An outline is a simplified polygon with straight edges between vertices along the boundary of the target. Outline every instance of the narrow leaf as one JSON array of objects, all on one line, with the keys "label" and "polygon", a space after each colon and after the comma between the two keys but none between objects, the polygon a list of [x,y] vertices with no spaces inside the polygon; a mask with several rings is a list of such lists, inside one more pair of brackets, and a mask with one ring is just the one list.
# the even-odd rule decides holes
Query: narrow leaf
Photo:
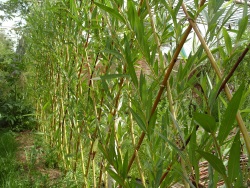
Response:
[{"label": "narrow leaf", "polygon": [[[197,147],[196,138],[196,128],[194,128],[192,132],[191,139],[190,138],[189,153],[190,158],[193,168],[194,166],[195,174],[195,179],[197,186],[200,178],[198,177],[200,177],[199,174],[199,165],[198,167],[199,160],[197,160],[195,151]],[[193,123],[192,124],[193,126]]]},{"label": "narrow leaf", "polygon": [[228,55],[230,55],[232,51],[232,42],[230,37],[226,29],[224,28],[221,30],[223,31],[223,35],[225,40],[226,50],[227,48]]},{"label": "narrow leaf", "polygon": [[94,141],[93,148],[93,152],[96,152],[98,148],[99,139],[98,138]]},{"label": "narrow leaf", "polygon": [[143,121],[137,113],[131,108],[130,109],[130,110],[132,114],[133,117],[137,123],[140,128],[145,132],[146,132],[146,127]]},{"label": "narrow leaf", "polygon": [[214,169],[223,176],[226,176],[226,169],[224,165],[223,164],[223,163],[219,158],[212,154],[199,150],[197,150],[198,153],[209,162]]},{"label": "narrow leaf", "polygon": [[228,176],[231,183],[238,177],[240,169],[240,137],[239,130],[234,139],[234,141],[230,150],[228,165]]},{"label": "narrow leaf", "polygon": [[242,84],[234,95],[230,102],[229,103],[226,110],[224,116],[223,114],[221,125],[219,130],[218,139],[220,143],[222,143],[228,135],[232,129],[233,127],[234,122],[236,115],[237,112],[240,104],[244,89],[244,84]]},{"label": "narrow leaf", "polygon": [[247,27],[248,23],[248,16],[246,16],[242,18],[239,22],[238,27],[237,40],[238,42],[241,38]]},{"label": "narrow leaf", "polygon": [[182,159],[186,160],[187,159],[184,152],[176,146],[176,144],[172,142],[168,139],[167,140],[166,136],[159,133],[159,136],[165,140],[173,149],[176,153],[177,152],[180,156],[181,158],[182,156]]},{"label": "narrow leaf", "polygon": [[214,133],[216,129],[216,122],[214,118],[214,117],[211,116],[207,114],[198,113],[194,113],[194,117],[193,117],[195,122],[201,126],[206,131],[210,133]]},{"label": "narrow leaf", "polygon": [[124,158],[123,163],[123,171],[122,175],[124,179],[126,178],[128,170],[128,159],[129,161],[128,156],[128,151],[127,151]]},{"label": "narrow leaf", "polygon": [[107,168],[106,169],[107,171],[110,176],[120,185],[124,185],[122,178],[115,172],[111,169]]},{"label": "narrow leaf", "polygon": [[128,65],[128,71],[130,75],[132,80],[136,87],[138,86],[138,81],[137,79],[135,70],[132,59],[131,58],[131,52],[130,45],[128,39],[126,35],[124,35],[125,47],[125,52],[124,50],[125,56],[125,58]]},{"label": "narrow leaf", "polygon": [[114,9],[111,8],[102,4],[95,2],[94,2],[98,7],[112,15],[112,16],[116,18],[125,24],[126,22],[124,18],[119,14],[119,12]]}]

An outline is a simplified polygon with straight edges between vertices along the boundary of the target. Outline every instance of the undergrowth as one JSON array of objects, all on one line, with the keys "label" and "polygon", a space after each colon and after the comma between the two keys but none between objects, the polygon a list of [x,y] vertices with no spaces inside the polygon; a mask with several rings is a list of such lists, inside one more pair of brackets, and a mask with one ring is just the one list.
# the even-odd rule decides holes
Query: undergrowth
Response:
[{"label": "undergrowth", "polygon": [[[0,132],[0,187],[5,188],[27,188],[50,187],[63,187],[60,185],[58,185],[59,181],[52,183],[55,185],[51,185],[48,176],[43,174],[37,170],[34,166],[34,162],[37,159],[27,160],[27,164],[21,164],[20,161],[17,161],[18,144],[15,138],[19,133],[15,133],[8,129],[1,129]],[[37,147],[33,147],[33,150],[27,151],[27,159],[30,156],[37,157],[35,149]]]}]

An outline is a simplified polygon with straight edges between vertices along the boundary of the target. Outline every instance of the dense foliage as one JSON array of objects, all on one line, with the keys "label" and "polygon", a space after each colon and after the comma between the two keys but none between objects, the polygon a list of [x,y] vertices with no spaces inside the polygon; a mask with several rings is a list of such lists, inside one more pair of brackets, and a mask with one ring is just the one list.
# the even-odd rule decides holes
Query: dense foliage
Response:
[{"label": "dense foliage", "polygon": [[26,89],[26,85],[25,64],[22,62],[21,57],[24,54],[17,53],[13,51],[13,43],[8,39],[4,33],[0,33],[0,94],[0,123],[2,127],[9,127],[16,130],[21,130],[25,129],[30,128],[35,125],[31,125],[36,121],[31,116],[32,111],[32,107],[27,100],[26,93],[27,95]]},{"label": "dense foliage", "polygon": [[[89,1],[73,0],[49,1],[45,0],[41,2],[34,1],[27,16],[24,32],[24,38],[27,45],[25,57],[25,62],[30,65],[29,93],[36,110],[40,131],[44,133],[46,141],[50,144],[58,160],[58,165],[76,180],[72,186],[95,187],[105,186],[136,187],[168,187],[180,181],[187,187],[193,187],[203,183],[199,163],[205,160],[209,162],[207,185],[214,187],[222,181],[229,187],[247,186],[248,163],[240,167],[240,157],[250,153],[249,122],[247,118],[249,111],[249,80],[245,83],[238,71],[250,74],[243,69],[245,56],[243,52],[249,50],[249,41],[244,39],[243,33],[248,29],[247,3],[242,8],[244,13],[237,27],[233,30],[228,30],[226,24],[229,18],[234,14],[232,1],[223,5],[224,0],[202,2],[194,1],[194,6],[186,8],[184,1],[147,0],[135,1],[111,0]],[[192,52],[187,56],[182,44],[187,43],[189,33],[193,27],[196,43],[193,41]],[[202,13],[205,32],[204,36],[199,32],[195,20],[200,18]],[[179,18],[178,12],[183,9],[187,17]],[[167,46],[169,50],[164,55],[162,49]]]}]

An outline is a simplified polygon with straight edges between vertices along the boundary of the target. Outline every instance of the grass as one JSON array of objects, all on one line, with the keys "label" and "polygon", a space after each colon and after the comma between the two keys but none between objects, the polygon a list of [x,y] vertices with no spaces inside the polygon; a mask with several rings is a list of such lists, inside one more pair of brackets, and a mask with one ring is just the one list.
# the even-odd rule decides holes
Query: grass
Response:
[{"label": "grass", "polygon": [[1,130],[0,133],[0,167],[1,165],[0,172],[0,186],[3,187],[15,187],[17,186],[12,186],[13,181],[14,183],[13,179],[17,174],[18,165],[15,161],[15,156],[17,149],[17,144],[15,141],[14,135],[13,132],[6,130]]},{"label": "grass", "polygon": [[[73,177],[71,173],[67,173],[62,177],[57,165],[55,165],[56,161],[55,157],[50,157],[54,154],[53,150],[46,148],[44,144],[42,136],[31,133],[27,134],[23,133],[18,133],[14,132],[9,129],[0,129],[0,187],[3,188],[65,188],[76,188],[80,185],[71,177]],[[22,152],[22,156],[20,159],[20,149]],[[31,137],[34,137],[34,140],[32,141]],[[58,177],[58,173],[60,174]]]},{"label": "grass", "polygon": [[36,159],[28,159],[32,155],[36,157],[35,153],[36,153],[35,147],[33,147],[29,150],[25,151],[27,156],[27,160],[27,164],[22,163],[19,161],[17,161],[17,155],[19,144],[16,140],[16,136],[20,133],[15,133],[10,130],[6,129],[2,129],[0,132],[0,187],[7,188],[28,188],[51,187],[62,187],[60,184],[59,186],[60,180],[56,180],[52,185],[50,180],[46,172],[42,173],[36,168],[35,163]]}]

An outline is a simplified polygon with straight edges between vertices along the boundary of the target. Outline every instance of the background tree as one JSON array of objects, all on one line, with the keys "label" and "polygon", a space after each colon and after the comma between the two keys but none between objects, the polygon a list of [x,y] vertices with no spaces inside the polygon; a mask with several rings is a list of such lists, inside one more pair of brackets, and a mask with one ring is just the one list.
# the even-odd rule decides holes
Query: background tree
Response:
[{"label": "background tree", "polygon": [[31,116],[26,116],[32,113],[32,108],[27,100],[26,89],[26,67],[22,59],[23,54],[14,52],[13,42],[3,33],[0,33],[0,107],[1,105],[0,114],[0,120],[1,126],[8,127],[17,130],[22,130],[32,126],[32,120]]}]

